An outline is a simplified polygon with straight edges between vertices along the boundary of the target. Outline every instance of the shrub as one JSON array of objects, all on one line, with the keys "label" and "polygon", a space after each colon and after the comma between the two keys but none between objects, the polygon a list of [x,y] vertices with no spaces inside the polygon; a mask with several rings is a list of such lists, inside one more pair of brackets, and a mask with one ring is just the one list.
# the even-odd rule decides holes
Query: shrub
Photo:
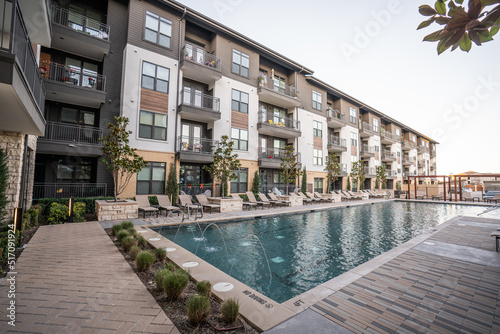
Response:
[{"label": "shrub", "polygon": [[156,248],[155,251],[155,256],[157,260],[162,262],[166,259],[167,255],[165,248]]},{"label": "shrub", "polygon": [[68,206],[64,204],[60,204],[55,202],[51,204],[49,213],[48,222],[50,224],[59,224],[64,223],[68,221]]},{"label": "shrub", "polygon": [[23,220],[23,230],[32,228],[33,227],[37,226],[39,222],[40,206],[38,205],[34,205],[28,210],[24,213]]},{"label": "shrub", "polygon": [[128,252],[132,246],[137,246],[137,241],[134,237],[130,236],[123,238],[121,244],[124,250],[124,251]]},{"label": "shrub", "polygon": [[121,223],[123,229],[127,229],[134,228],[134,224],[130,221],[124,221],[123,223],[122,221],[122,225]]},{"label": "shrub", "polygon": [[116,236],[118,233],[118,232],[122,230],[122,226],[120,225],[114,225],[112,228],[112,235]]},{"label": "shrub", "polygon": [[147,246],[147,242],[145,238],[141,235],[140,235],[137,237],[138,241],[138,245],[142,247],[143,247]]},{"label": "shrub", "polygon": [[76,222],[84,222],[85,220],[85,203],[79,202],[75,202],[73,208],[73,221]]},{"label": "shrub", "polygon": [[137,255],[141,250],[137,245],[134,245],[130,247],[129,254],[131,259],[134,260],[135,260]]},{"label": "shrub", "polygon": [[116,236],[117,240],[121,243],[124,238],[125,240],[125,238],[130,236],[129,232],[125,230],[124,231],[123,229],[119,231]]},{"label": "shrub", "polygon": [[163,291],[164,291],[165,284],[166,278],[171,272],[170,270],[166,269],[159,269],[161,270],[157,270],[155,274],[155,279],[156,285],[158,290]]},{"label": "shrub", "polygon": [[205,321],[210,313],[211,308],[209,299],[205,296],[201,295],[195,295],[187,301],[186,306],[187,314],[189,322],[196,325],[201,323]]},{"label": "shrub", "polygon": [[225,300],[222,304],[220,309],[221,311],[222,318],[226,323],[233,324],[238,319],[239,311],[239,301],[233,298],[229,299]]},{"label": "shrub", "polygon": [[208,298],[212,297],[211,296],[211,283],[208,281],[201,281],[197,283],[196,288],[198,294],[201,295],[205,296]]},{"label": "shrub", "polygon": [[127,230],[131,236],[134,236],[132,237],[137,238],[138,234],[136,230],[133,228],[128,228]]},{"label": "shrub", "polygon": [[[114,197],[91,197],[79,198],[75,197],[74,199],[75,203],[80,202],[85,204],[85,214],[95,214],[95,200],[114,200]],[[61,204],[69,204],[69,198],[43,198],[34,201],[43,208],[43,212],[40,213],[48,216],[49,212],[50,205],[55,202]]]},{"label": "shrub", "polygon": [[136,263],[138,270],[142,272],[150,269],[155,260],[154,255],[147,251],[142,251],[137,254],[136,259]]},{"label": "shrub", "polygon": [[163,287],[168,299],[171,300],[177,300],[181,295],[184,290],[187,286],[189,281],[189,276],[187,272],[183,270],[177,270],[173,272],[169,272],[168,275],[167,274],[163,283]]},{"label": "shrub", "polygon": [[165,269],[166,269],[173,272],[173,271],[177,270],[177,267],[171,262],[170,262],[166,264],[164,268]]}]

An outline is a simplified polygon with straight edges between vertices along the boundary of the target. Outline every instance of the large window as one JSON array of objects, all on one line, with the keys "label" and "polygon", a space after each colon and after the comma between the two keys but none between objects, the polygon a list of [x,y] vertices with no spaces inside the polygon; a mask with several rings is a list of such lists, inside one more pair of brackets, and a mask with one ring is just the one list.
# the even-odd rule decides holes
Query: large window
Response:
[{"label": "large window", "polygon": [[148,89],[159,91],[159,92],[168,93],[169,89],[169,74],[170,70],[167,68],[147,62],[143,62],[142,75],[142,87]]},{"label": "large window", "polygon": [[379,152],[380,150],[380,145],[379,140],[374,140],[375,152]]},{"label": "large window", "polygon": [[323,151],[318,149],[313,149],[313,164],[316,165],[322,165],[323,163]]},{"label": "large window", "polygon": [[172,22],[153,13],[146,11],[145,30],[145,38],[146,40],[160,45],[165,47],[170,48],[171,44]]},{"label": "large window", "polygon": [[313,121],[313,135],[314,137],[318,137],[322,138],[322,123],[318,121]]},{"label": "large window", "polygon": [[397,127],[396,130],[396,134],[398,140],[400,136],[400,131]]},{"label": "large window", "polygon": [[248,114],[249,94],[233,89],[232,92],[232,110],[237,111]]},{"label": "large window", "polygon": [[355,132],[351,132],[351,146],[357,146],[357,134]]},{"label": "large window", "polygon": [[167,137],[167,115],[165,114],[156,113],[140,110],[139,129],[139,137],[142,138],[160,140],[166,141]]},{"label": "large window", "polygon": [[230,189],[231,193],[243,193],[247,191],[248,189],[248,169],[244,168],[241,169],[236,171],[235,170],[236,175],[236,179],[232,180],[231,182]]},{"label": "large window", "polygon": [[232,65],[232,72],[238,74],[242,76],[247,77],[249,76],[249,57],[248,55],[236,50],[233,50]]},{"label": "large window", "polygon": [[232,139],[234,143],[234,149],[237,150],[247,151],[248,149],[248,131],[246,130],[236,128],[232,128],[231,135],[232,133]]},{"label": "large window", "polygon": [[83,125],[88,126],[94,126],[96,123],[96,116],[94,111],[76,109],[72,108],[62,107],[61,109],[60,120],[61,122],[68,123]]},{"label": "large window", "polygon": [[373,119],[373,129],[376,133],[377,131],[378,133],[379,123],[378,119]]},{"label": "large window", "polygon": [[312,105],[313,109],[320,110],[321,110],[322,106],[322,98],[321,93],[317,92],[313,90],[312,93],[312,97],[313,103]]},{"label": "large window", "polygon": [[90,182],[92,174],[92,162],[82,157],[81,161],[74,162],[69,159],[61,159],[58,161],[56,173],[57,182],[66,183],[83,183]]},{"label": "large window", "polygon": [[355,108],[352,107],[348,108],[350,109],[350,122],[356,124],[357,113]]},{"label": "large window", "polygon": [[323,191],[323,178],[314,178],[314,191],[320,193],[324,192]]},{"label": "large window", "polygon": [[137,174],[137,194],[165,194],[165,185],[166,163],[162,162],[150,162]]}]

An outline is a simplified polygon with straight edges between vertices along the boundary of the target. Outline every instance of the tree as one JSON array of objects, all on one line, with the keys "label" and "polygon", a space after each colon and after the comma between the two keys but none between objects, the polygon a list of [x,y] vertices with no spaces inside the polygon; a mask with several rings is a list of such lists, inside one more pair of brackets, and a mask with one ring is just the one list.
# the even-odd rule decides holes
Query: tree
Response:
[{"label": "tree", "polygon": [[141,171],[146,165],[145,160],[136,153],[136,149],[129,146],[129,135],[133,132],[125,130],[129,121],[127,117],[114,117],[115,123],[108,123],[107,127],[110,133],[100,140],[103,144],[101,149],[103,157],[102,162],[113,176],[114,186],[114,197],[116,202],[118,197],[125,189],[129,183],[132,176]]},{"label": "tree", "polygon": [[6,197],[8,182],[8,160],[4,150],[0,148],[0,224],[4,222],[7,213],[6,209],[7,205],[7,195]]},{"label": "tree", "polygon": [[366,178],[365,175],[363,168],[364,168],[362,161],[357,161],[352,163],[351,172],[351,176],[353,179],[353,188],[355,183],[357,188],[359,184],[359,189],[364,189],[364,182]]},{"label": "tree", "polygon": [[350,178],[348,175],[347,182],[347,189],[346,187],[347,191],[349,191],[351,190],[351,185]]},{"label": "tree", "polygon": [[305,166],[302,172],[302,177],[301,188],[301,192],[303,193],[307,192],[307,174]]},{"label": "tree", "polygon": [[212,175],[215,187],[216,182],[220,182],[222,197],[226,197],[228,194],[228,182],[237,178],[235,171],[239,169],[241,165],[237,154],[233,154],[233,147],[234,143],[227,135],[223,135],[216,150],[215,149],[213,163],[208,166],[204,166],[204,169],[208,171]]},{"label": "tree", "polygon": [[288,195],[288,188],[289,184],[293,182],[295,184],[297,178],[302,173],[298,167],[297,154],[294,154],[294,147],[291,145],[286,145],[284,155],[281,159],[281,162],[279,172],[282,179],[286,185],[286,192]]},{"label": "tree", "polygon": [[331,192],[330,185],[335,182],[336,182],[339,177],[341,173],[340,168],[340,164],[338,163],[338,159],[334,152],[333,151],[329,151],[327,156],[326,158],[325,169],[324,169],[327,173],[327,193]]},{"label": "tree", "polygon": [[169,196],[170,196],[171,202],[172,205],[176,205],[177,201],[178,194],[178,190],[179,186],[178,185],[176,173],[176,169],[174,163],[170,163],[169,167],[169,171],[165,193]]},{"label": "tree", "polygon": [[252,191],[254,194],[258,194],[259,192],[260,183],[259,176],[259,172],[256,170],[254,174],[254,176],[252,184]]},{"label": "tree", "polygon": [[381,165],[376,167],[376,183],[379,185],[376,185],[376,189],[380,189],[380,186],[382,186],[382,188],[385,188],[385,184],[387,175],[386,167]]},{"label": "tree", "polygon": [[[494,35],[498,33],[500,25],[500,0],[468,0],[467,10],[463,5],[464,0],[437,0],[433,8],[428,5],[423,5],[419,7],[420,14],[431,18],[419,24],[417,30],[427,27],[434,23],[444,27],[424,37],[423,41],[438,42],[437,49],[438,55],[442,53],[451,47],[451,52],[460,47],[461,51],[469,52],[472,46],[472,42],[479,46],[492,40]],[[447,8],[446,3],[448,3],[448,10]]]}]

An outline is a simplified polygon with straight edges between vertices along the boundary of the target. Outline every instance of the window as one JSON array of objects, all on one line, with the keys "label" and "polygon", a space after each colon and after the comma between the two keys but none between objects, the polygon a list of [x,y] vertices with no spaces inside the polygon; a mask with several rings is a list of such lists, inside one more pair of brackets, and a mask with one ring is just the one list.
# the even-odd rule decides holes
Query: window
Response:
[{"label": "window", "polygon": [[313,109],[321,110],[322,108],[322,98],[321,93],[317,92],[313,90],[312,93],[313,104],[312,105]]},{"label": "window", "polygon": [[60,122],[90,126],[94,126],[96,117],[95,116],[95,112],[93,111],[82,110],[70,108],[63,107],[61,110]]},{"label": "window", "polygon": [[350,122],[356,124],[356,121],[357,113],[355,108],[350,107]]},{"label": "window", "polygon": [[351,146],[357,146],[357,134],[355,132],[351,132]]},{"label": "window", "polygon": [[396,135],[398,139],[400,135],[400,130],[398,129],[396,129]]},{"label": "window", "polygon": [[283,94],[286,94],[286,86],[285,79],[275,74],[273,82],[273,86],[274,90],[279,92]]},{"label": "window", "polygon": [[69,159],[62,159],[58,160],[57,168],[56,173],[57,182],[68,182],[75,183],[86,182],[90,182],[92,173],[92,164],[90,160],[86,160],[85,158],[81,158],[81,161],[73,161]]},{"label": "window", "polygon": [[246,130],[236,128],[232,128],[231,135],[232,133],[232,139],[234,143],[234,149],[237,150],[247,151],[248,149],[248,131]]},{"label": "window", "polygon": [[313,164],[316,165],[322,165],[323,163],[323,150],[313,149]]},{"label": "window", "polygon": [[379,123],[378,119],[373,119],[373,130],[376,132],[378,132]]},{"label": "window", "polygon": [[313,135],[314,137],[318,137],[322,138],[322,123],[318,121],[313,121]]},{"label": "window", "polygon": [[146,11],[145,30],[145,34],[144,36],[146,40],[160,45],[165,47],[170,48],[171,44],[172,22],[153,13]]},{"label": "window", "polygon": [[249,76],[249,56],[239,51],[235,50],[233,50],[232,72],[238,74],[242,76],[247,77]]},{"label": "window", "polygon": [[243,193],[247,191],[248,187],[248,169],[244,168],[241,169],[236,171],[235,170],[236,178],[231,181],[230,189],[231,193]]},{"label": "window", "polygon": [[323,178],[314,178],[314,191],[320,193],[324,192],[323,191]]},{"label": "window", "polygon": [[233,89],[232,92],[232,110],[237,111],[248,114],[249,95],[246,93]]},{"label": "window", "polygon": [[143,62],[142,75],[142,87],[147,89],[159,91],[159,92],[168,93],[169,87],[169,69],[161,66],[146,62]]},{"label": "window", "polygon": [[165,194],[165,185],[166,163],[162,162],[149,162],[137,175],[137,195],[148,194]]},{"label": "window", "polygon": [[139,137],[142,138],[160,140],[166,141],[167,137],[167,114],[162,114],[156,113],[140,110],[139,129]]},{"label": "window", "polygon": [[380,145],[378,140],[374,140],[375,152],[379,152],[380,150],[379,144]]}]

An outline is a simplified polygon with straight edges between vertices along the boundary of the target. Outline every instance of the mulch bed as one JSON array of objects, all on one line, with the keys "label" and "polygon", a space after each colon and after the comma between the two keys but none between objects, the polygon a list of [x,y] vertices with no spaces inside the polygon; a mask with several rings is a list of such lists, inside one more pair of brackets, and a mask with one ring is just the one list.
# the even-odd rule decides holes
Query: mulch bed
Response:
[{"label": "mulch bed", "polygon": [[[154,274],[158,269],[162,269],[169,260],[165,262],[156,262],[148,272],[139,272],[135,262],[130,257],[128,253],[124,252],[120,244],[112,234],[110,229],[106,229],[107,233],[129,264],[148,290],[169,318],[181,333],[189,334],[196,333],[202,334],[209,333],[217,333],[254,334],[259,332],[254,329],[240,317],[238,321],[232,325],[223,322],[220,316],[220,302],[213,297],[210,298],[211,308],[211,313],[208,318],[208,322],[195,327],[189,323],[186,312],[186,303],[192,296],[196,294],[196,283],[190,279],[187,287],[180,298],[175,301],[170,301],[166,299],[166,294],[156,289],[154,278]],[[219,329],[241,327],[236,329],[230,329],[222,331],[214,329],[214,327]]]}]

